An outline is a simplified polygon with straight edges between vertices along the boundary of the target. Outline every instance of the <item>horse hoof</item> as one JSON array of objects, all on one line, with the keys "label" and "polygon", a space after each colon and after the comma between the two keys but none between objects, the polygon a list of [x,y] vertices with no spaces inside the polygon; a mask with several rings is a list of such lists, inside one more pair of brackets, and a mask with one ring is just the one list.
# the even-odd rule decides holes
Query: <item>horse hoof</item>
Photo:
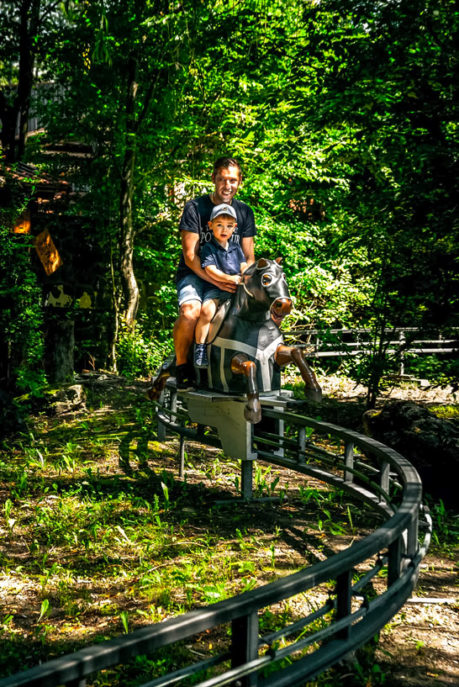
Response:
[{"label": "horse hoof", "polygon": [[251,424],[256,424],[260,422],[262,417],[261,408],[256,409],[246,406],[244,410],[244,416],[247,421]]},{"label": "horse hoof", "polygon": [[316,388],[305,388],[305,397],[309,400],[317,403],[321,403],[323,398],[322,394],[322,390],[320,388],[314,389]]},{"label": "horse hoof", "polygon": [[147,397],[152,401],[157,401],[159,398],[161,394],[161,390],[159,390],[153,386],[147,390]]}]

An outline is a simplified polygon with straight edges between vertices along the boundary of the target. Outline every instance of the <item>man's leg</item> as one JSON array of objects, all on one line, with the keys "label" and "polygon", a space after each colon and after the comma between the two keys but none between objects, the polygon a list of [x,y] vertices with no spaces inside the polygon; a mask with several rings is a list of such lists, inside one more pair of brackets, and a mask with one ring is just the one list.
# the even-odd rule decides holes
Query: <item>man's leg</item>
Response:
[{"label": "man's leg", "polygon": [[176,359],[176,366],[187,364],[188,360],[188,355],[190,348],[194,341],[194,337],[195,327],[200,315],[201,307],[201,301],[194,300],[183,303],[180,308],[179,316],[174,325],[173,336]]},{"label": "man's leg", "polygon": [[195,381],[195,373],[193,364],[189,360],[189,353],[194,341],[195,327],[200,315],[205,282],[195,275],[189,274],[177,284],[177,291],[179,307],[179,316],[174,326],[173,334],[176,362],[176,372],[177,390],[187,390],[193,388]]}]

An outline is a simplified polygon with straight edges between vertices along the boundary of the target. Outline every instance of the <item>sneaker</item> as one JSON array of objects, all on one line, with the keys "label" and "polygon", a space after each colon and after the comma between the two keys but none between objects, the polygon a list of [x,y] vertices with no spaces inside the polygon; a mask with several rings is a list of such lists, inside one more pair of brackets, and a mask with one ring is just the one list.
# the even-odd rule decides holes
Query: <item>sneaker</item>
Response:
[{"label": "sneaker", "polygon": [[194,389],[194,377],[193,372],[188,364],[183,364],[176,367],[176,382],[178,391],[189,391]]},{"label": "sneaker", "polygon": [[207,349],[207,344],[195,344],[194,362],[195,366],[199,368],[204,368],[208,367]]}]

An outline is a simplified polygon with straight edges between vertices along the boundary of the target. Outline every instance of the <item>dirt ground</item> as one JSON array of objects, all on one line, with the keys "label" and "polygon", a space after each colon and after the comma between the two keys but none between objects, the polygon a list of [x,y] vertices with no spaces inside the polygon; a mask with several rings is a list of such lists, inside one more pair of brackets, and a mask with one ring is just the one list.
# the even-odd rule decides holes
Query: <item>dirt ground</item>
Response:
[{"label": "dirt ground", "polygon": [[[421,566],[421,572],[416,590],[411,598],[380,634],[378,645],[372,659],[378,667],[374,672],[374,676],[366,683],[366,687],[383,684],[392,687],[444,687],[459,684],[459,596],[458,581],[459,551],[457,546],[438,546],[433,543]],[[451,386],[443,387],[428,384],[425,380],[404,380],[402,384],[397,379],[392,383],[387,383],[378,400],[378,407],[389,401],[400,400],[412,401],[427,406],[459,404],[459,395]],[[332,376],[319,378],[325,398],[345,402],[339,405],[352,405],[351,415],[355,415],[362,408],[366,393],[366,388],[339,377]],[[347,681],[345,670],[342,679],[343,685],[355,683],[355,672],[349,673]],[[345,424],[337,416],[338,424]]]},{"label": "dirt ground", "polygon": [[[440,546],[434,541],[423,562],[417,586],[413,595],[400,611],[381,632],[376,648],[368,653],[365,676],[372,675],[358,682],[354,666],[342,667],[341,683],[345,687],[385,685],[391,687],[445,687],[459,684],[459,597],[457,572],[459,559],[457,546],[446,546],[439,531]],[[429,387],[419,383],[389,386],[380,397],[380,405],[387,400],[410,400],[429,406],[459,404],[452,388]],[[340,407],[348,406],[354,419],[362,409],[365,389],[337,377],[320,378],[326,400],[340,401]],[[124,393],[145,395],[147,384],[143,382],[122,385],[123,389],[114,394],[109,383],[106,388],[107,396],[97,413],[106,413],[109,406],[120,407],[126,404]]]},{"label": "dirt ground", "polygon": [[[417,402],[427,405],[438,404],[459,404],[459,392],[455,392],[452,386],[440,386],[430,383],[426,380],[416,380],[412,381],[408,378],[400,385],[400,378],[394,378],[393,382],[389,381],[385,382],[385,388],[379,393],[378,406],[388,401],[401,400]],[[366,387],[341,377],[335,376],[323,377],[319,379],[325,397],[331,397],[341,400],[351,400],[364,399],[366,394]]]},{"label": "dirt ground", "polygon": [[[459,551],[457,546],[437,546],[433,543],[421,566],[421,572],[416,590],[411,598],[380,634],[378,645],[372,659],[378,667],[371,679],[366,683],[366,687],[372,687],[382,684],[392,687],[443,687],[459,684],[459,594],[458,581]],[[401,400],[412,401],[427,406],[459,404],[459,395],[451,386],[443,387],[428,384],[425,380],[404,380],[402,384],[397,379],[392,383],[387,383],[378,400],[378,407],[389,401]],[[342,377],[328,376],[319,379],[325,398],[345,402],[339,405],[353,407],[349,411],[352,421],[364,406],[366,388]],[[354,672],[348,674],[348,681],[345,670],[342,679],[343,685],[356,684]],[[345,424],[339,415],[336,419],[338,424]]]}]

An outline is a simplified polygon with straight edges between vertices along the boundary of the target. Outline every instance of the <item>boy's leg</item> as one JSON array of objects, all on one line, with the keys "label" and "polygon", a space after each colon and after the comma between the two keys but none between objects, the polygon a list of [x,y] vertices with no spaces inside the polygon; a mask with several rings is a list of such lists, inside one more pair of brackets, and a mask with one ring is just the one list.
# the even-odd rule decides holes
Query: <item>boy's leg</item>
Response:
[{"label": "boy's leg", "polygon": [[208,366],[206,338],[208,334],[210,323],[215,314],[218,304],[218,299],[210,299],[203,302],[200,317],[196,326],[195,340],[196,342],[195,348],[194,363],[196,367],[202,368]]},{"label": "boy's leg", "polygon": [[214,316],[218,305],[218,300],[214,299],[204,300],[198,321],[196,325],[195,334],[195,342],[198,344],[202,344],[206,342],[209,329],[210,323]]}]

